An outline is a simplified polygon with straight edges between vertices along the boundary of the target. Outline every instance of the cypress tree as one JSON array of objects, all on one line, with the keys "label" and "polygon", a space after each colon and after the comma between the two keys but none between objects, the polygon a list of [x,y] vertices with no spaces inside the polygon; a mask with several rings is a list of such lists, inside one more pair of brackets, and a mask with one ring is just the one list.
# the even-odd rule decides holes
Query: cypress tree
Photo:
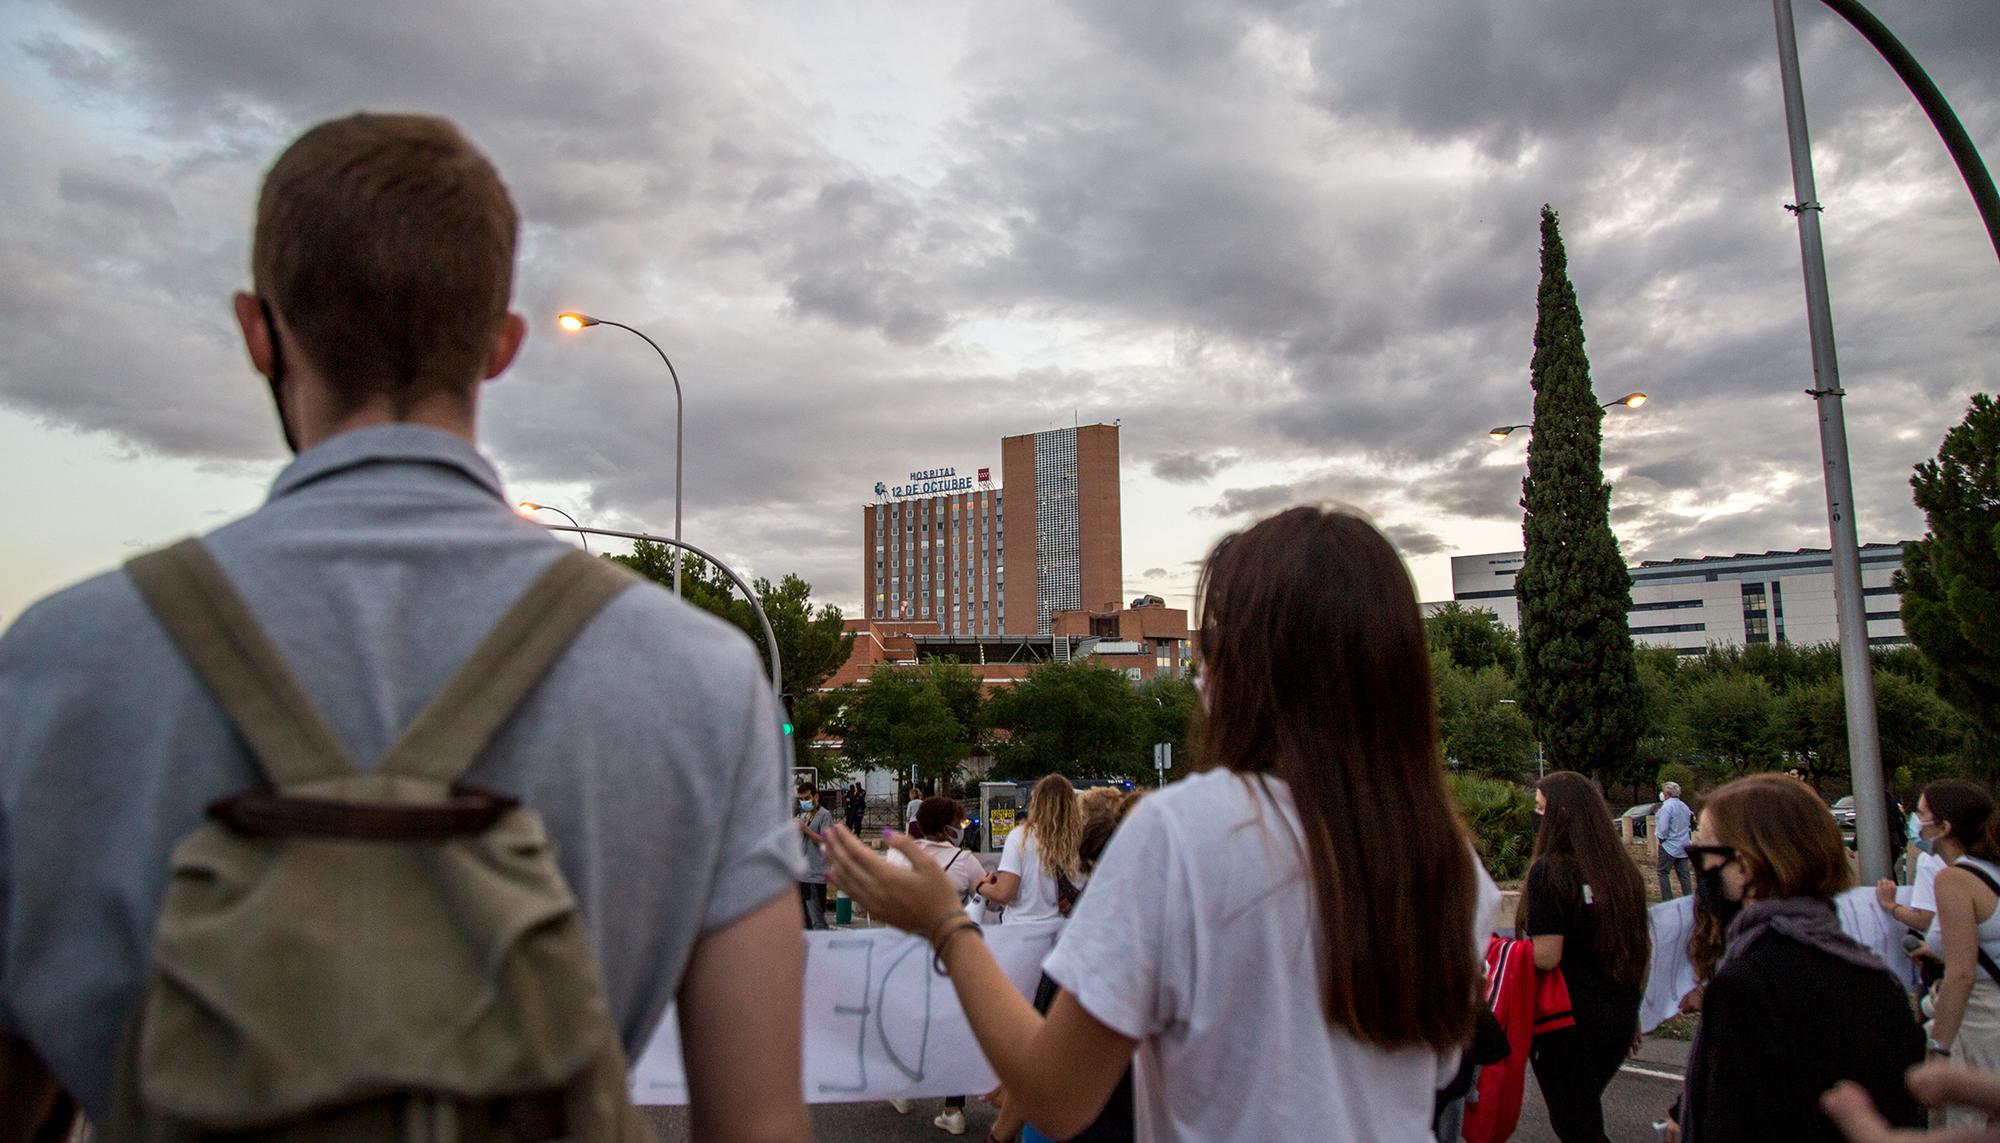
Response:
[{"label": "cypress tree", "polygon": [[1633,762],[1643,720],[1642,699],[1627,616],[1631,600],[1630,579],[1608,520],[1610,488],[1603,480],[1601,457],[1602,410],[1591,387],[1579,306],[1570,280],[1556,212],[1544,204],[1541,217],[1541,270],[1531,374],[1536,396],[1523,494],[1525,558],[1515,586],[1520,607],[1521,699],[1543,743],[1549,768],[1578,770],[1606,782],[1622,777]]}]

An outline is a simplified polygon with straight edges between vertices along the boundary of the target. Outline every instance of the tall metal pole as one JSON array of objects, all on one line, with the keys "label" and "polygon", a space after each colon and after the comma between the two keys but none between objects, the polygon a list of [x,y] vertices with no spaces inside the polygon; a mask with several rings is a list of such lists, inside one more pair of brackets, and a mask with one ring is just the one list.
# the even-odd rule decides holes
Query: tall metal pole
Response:
[{"label": "tall metal pole", "polygon": [[1864,884],[1888,876],[1888,827],[1873,683],[1843,410],[1819,222],[1820,206],[1816,196],[1791,0],[1773,0],[1795,196],[1787,208],[1796,216],[1800,238],[1815,387],[1807,391],[1817,405],[1833,563],[1850,760],[1857,826],[1856,848]]}]

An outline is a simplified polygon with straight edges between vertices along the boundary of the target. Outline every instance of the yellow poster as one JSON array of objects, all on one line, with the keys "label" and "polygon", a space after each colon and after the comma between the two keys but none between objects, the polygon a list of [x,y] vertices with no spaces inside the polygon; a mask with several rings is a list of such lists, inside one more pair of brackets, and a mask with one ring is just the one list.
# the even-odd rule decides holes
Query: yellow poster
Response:
[{"label": "yellow poster", "polygon": [[1007,836],[1014,826],[1016,821],[1017,810],[1013,808],[1002,808],[996,807],[991,810],[988,826],[992,849],[997,850],[1003,845]]}]

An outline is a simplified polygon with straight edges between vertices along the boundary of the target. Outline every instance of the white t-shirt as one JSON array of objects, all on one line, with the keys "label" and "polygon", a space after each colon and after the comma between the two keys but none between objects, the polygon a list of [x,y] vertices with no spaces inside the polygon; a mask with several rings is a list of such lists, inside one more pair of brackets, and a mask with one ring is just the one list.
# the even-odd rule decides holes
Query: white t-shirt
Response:
[{"label": "white t-shirt", "polygon": [[906,825],[916,820],[919,807],[923,799],[919,798],[913,798],[906,804],[906,812],[904,816],[904,824]]},{"label": "white t-shirt", "polygon": [[[1269,779],[1268,796],[1232,773],[1218,770],[1191,776],[1143,799],[1118,831],[1043,969],[1094,1017],[1118,1033],[1141,1041],[1134,1058],[1137,1137],[1147,1141],[1335,1139],[1430,1143],[1434,1092],[1455,1074],[1459,1052],[1440,1055],[1423,1046],[1389,1050],[1364,1045],[1323,1016],[1314,934],[1316,906],[1289,791],[1280,780]],[[1478,878],[1476,915],[1437,919],[1436,937],[1466,940],[1469,954],[1484,955],[1486,923],[1499,904],[1499,891],[1469,850]]]},{"label": "white t-shirt", "polygon": [[1938,872],[1947,867],[1943,858],[1933,853],[1919,853],[1912,882],[1912,890],[1908,908],[1935,914],[1937,906],[1935,894],[1935,879]]},{"label": "white t-shirt", "polygon": [[997,872],[1016,874],[1021,880],[1015,897],[1005,908],[1004,922],[1025,922],[1060,919],[1057,881],[1042,866],[1031,826],[1022,826],[1008,831]]},{"label": "white t-shirt", "polygon": [[[919,839],[917,843],[945,872],[962,899],[970,893],[972,888],[984,875],[984,869],[974,854],[950,842]],[[909,860],[898,850],[891,849],[886,852],[887,863],[903,868],[910,868]]]}]

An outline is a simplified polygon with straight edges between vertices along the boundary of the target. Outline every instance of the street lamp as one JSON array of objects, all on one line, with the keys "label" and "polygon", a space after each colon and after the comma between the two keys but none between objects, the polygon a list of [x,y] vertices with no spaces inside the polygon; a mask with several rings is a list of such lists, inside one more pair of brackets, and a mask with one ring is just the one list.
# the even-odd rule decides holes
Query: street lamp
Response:
[{"label": "street lamp", "polygon": [[[1537,764],[1538,782],[1545,777],[1545,768],[1542,742],[1536,737],[1535,741]],[[1500,699],[1495,701],[1499,705],[1512,705],[1519,706],[1518,700],[1508,699]],[[1639,395],[1642,400],[1644,395]]]},{"label": "street lamp", "polygon": [[581,527],[573,516],[562,509],[549,505],[541,504],[529,501],[522,501],[516,506],[519,513],[525,517],[530,516],[535,512],[544,510],[555,512],[568,520],[573,527],[577,528],[580,541],[586,554],[589,552],[587,537],[582,534]]},{"label": "street lamp", "polygon": [[[674,387],[676,400],[674,540],[677,548],[681,547],[682,521],[683,419],[682,389],[671,361],[656,342],[640,330],[616,321],[597,318],[574,311],[565,311],[558,316],[558,324],[565,331],[576,332],[595,325],[608,325],[623,329],[639,337],[653,348],[667,368]],[[674,590],[677,597],[682,594],[682,555],[676,551],[674,567]]]},{"label": "street lamp", "polygon": [[[1608,410],[1614,407],[1640,408],[1650,399],[1646,393],[1635,391],[1613,401],[1600,406],[1601,409]],[[1513,424],[1493,427],[1488,433],[1489,438],[1496,443],[1500,442],[1517,429],[1531,428],[1531,424]]]}]

